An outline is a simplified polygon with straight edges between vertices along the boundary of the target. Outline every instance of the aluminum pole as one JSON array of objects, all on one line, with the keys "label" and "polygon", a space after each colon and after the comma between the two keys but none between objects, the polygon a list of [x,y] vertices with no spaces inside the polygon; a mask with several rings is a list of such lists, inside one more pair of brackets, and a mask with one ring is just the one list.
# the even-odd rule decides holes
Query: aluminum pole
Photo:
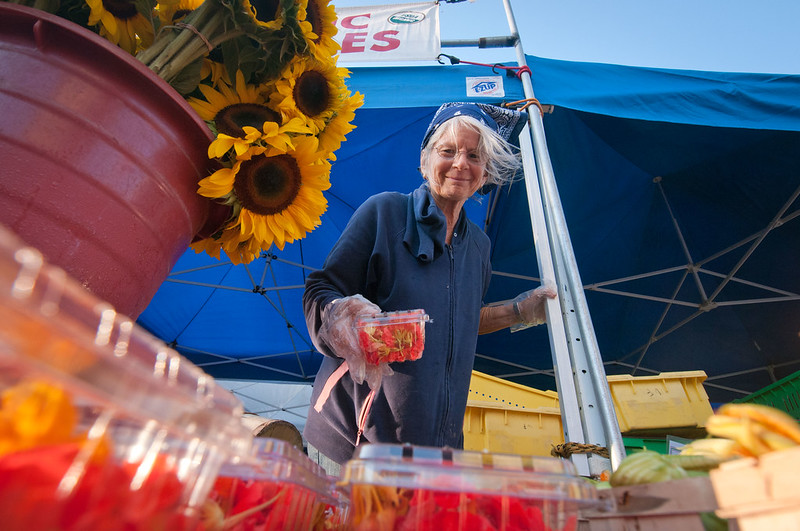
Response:
[{"label": "aluminum pole", "polygon": [[[542,199],[548,223],[547,228],[548,238],[561,266],[561,273],[565,273],[565,278],[559,278],[559,293],[566,287],[575,311],[570,313],[575,317],[582,338],[581,349],[589,378],[586,382],[581,376],[581,370],[575,375],[579,401],[591,397],[596,399],[598,407],[591,409],[584,402],[579,414],[585,425],[593,425],[597,419],[589,417],[598,416],[604,432],[604,441],[609,450],[612,471],[616,468],[625,456],[624,446],[596,338],[561,204],[547,147],[542,117],[537,113],[528,113],[538,177],[541,187]],[[510,1],[503,0],[511,35],[517,37],[515,48],[518,66],[527,66],[525,56]],[[520,76],[526,98],[535,98],[530,75],[527,71]],[[551,301],[548,305],[548,320],[558,315]],[[591,438],[598,438],[601,434],[594,434]]]},{"label": "aluminum pole", "polygon": [[[565,298],[559,286],[559,299],[546,301],[548,334],[553,362],[565,439],[571,442],[585,443],[583,421],[580,412],[579,394],[575,384],[564,316],[565,310],[560,302]],[[525,125],[520,135],[520,141],[528,202],[540,276],[544,284],[558,284],[558,276],[553,259],[555,253],[551,247],[547,231],[541,190],[536,176],[534,149],[532,144],[529,124]],[[586,454],[574,454],[571,458],[579,474],[586,476],[593,475]]]}]

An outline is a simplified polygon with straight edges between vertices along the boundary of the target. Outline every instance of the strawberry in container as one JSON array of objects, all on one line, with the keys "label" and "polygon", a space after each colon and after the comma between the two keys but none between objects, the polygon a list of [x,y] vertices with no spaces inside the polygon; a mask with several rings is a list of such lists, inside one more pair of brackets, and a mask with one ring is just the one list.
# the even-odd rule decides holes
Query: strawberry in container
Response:
[{"label": "strawberry in container", "polygon": [[324,529],[325,520],[334,520],[336,516],[332,512],[337,501],[334,497],[332,481],[321,468],[304,454],[285,441],[268,438],[259,438],[254,441],[253,454],[229,462],[223,465],[213,487],[211,494],[205,503],[202,523],[204,531],[266,531],[271,530],[294,531],[311,531],[315,529]]},{"label": "strawberry in container", "polygon": [[422,308],[414,310],[387,312],[369,316],[360,316],[356,323],[360,348],[365,353],[365,361],[372,365],[378,365],[382,363],[411,361],[419,359],[422,355],[425,341],[425,323],[431,320]]}]

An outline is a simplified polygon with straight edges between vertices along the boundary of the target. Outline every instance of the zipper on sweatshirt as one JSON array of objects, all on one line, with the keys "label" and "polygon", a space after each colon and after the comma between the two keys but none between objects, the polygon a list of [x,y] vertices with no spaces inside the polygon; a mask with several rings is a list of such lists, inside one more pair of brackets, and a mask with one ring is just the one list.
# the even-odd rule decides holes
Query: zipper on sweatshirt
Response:
[{"label": "zipper on sweatshirt", "polygon": [[450,413],[450,406],[451,392],[450,387],[451,373],[454,354],[453,350],[454,338],[455,314],[455,262],[453,246],[447,243],[446,247],[449,259],[449,272],[448,295],[449,307],[448,336],[447,355],[444,378],[444,406],[438,439],[439,447],[444,444]]}]

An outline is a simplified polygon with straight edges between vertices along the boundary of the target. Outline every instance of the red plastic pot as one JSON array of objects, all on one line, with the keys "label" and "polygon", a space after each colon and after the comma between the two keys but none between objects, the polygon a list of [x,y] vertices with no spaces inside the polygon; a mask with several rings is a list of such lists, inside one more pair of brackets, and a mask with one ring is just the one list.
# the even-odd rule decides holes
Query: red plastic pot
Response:
[{"label": "red plastic pot", "polygon": [[220,224],[219,207],[196,193],[198,181],[211,173],[206,151],[213,136],[206,125],[178,93],[133,57],[93,33],[60,17],[17,5],[0,4],[0,222],[30,245],[40,250],[49,262],[61,267],[99,297],[111,303],[118,311],[135,319],[146,306],[195,235],[211,232],[206,222]]}]

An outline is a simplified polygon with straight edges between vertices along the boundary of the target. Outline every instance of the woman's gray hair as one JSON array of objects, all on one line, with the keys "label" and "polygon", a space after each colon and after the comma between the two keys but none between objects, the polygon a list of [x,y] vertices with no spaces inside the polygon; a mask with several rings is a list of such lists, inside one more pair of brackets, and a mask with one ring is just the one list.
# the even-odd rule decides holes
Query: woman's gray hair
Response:
[{"label": "woman's gray hair", "polygon": [[463,128],[475,131],[479,134],[478,152],[486,162],[486,169],[487,179],[485,184],[501,186],[513,180],[517,172],[521,167],[521,158],[518,149],[506,141],[492,129],[478,120],[470,116],[460,115],[449,119],[440,126],[432,135],[421,153],[421,171],[424,176],[429,174],[430,154],[437,142],[444,137],[455,137],[457,130]]}]

